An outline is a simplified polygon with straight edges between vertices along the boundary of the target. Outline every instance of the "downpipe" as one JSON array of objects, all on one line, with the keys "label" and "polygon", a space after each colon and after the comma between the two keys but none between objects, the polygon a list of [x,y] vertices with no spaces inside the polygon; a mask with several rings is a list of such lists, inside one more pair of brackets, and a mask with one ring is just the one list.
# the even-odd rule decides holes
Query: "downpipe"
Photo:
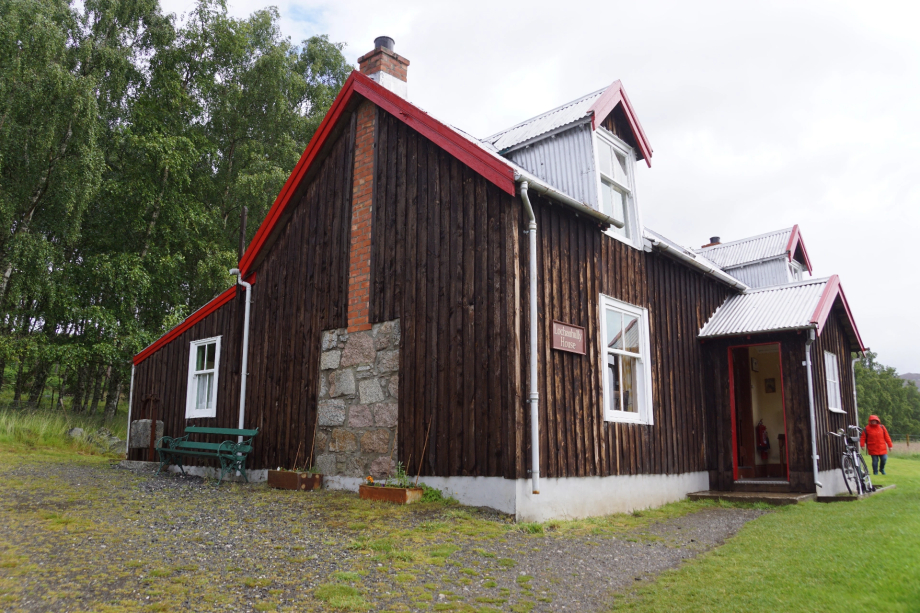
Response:
[{"label": "downpipe", "polygon": [[815,331],[813,328],[809,330],[809,335],[805,345],[805,364],[807,371],[807,377],[809,408],[809,415],[811,430],[811,437],[813,468],[813,476],[816,487],[823,487],[818,478],[818,463],[819,457],[817,453],[816,430],[816,419],[814,401],[814,390],[811,355],[811,346],[815,339]]},{"label": "downpipe", "polygon": [[529,336],[530,343],[529,360],[530,381],[529,388],[530,417],[531,425],[531,442],[532,456],[531,460],[532,494],[540,494],[540,461],[538,409],[539,405],[537,349],[538,336],[537,307],[537,244],[536,239],[537,225],[528,193],[528,181],[522,180],[519,185],[521,198],[528,218],[529,258]]},{"label": "downpipe", "polygon": [[[229,271],[229,274],[237,276],[237,284],[245,288],[246,295],[245,298],[242,352],[240,402],[238,428],[244,429],[246,396],[248,372],[249,325],[250,319],[251,289],[251,284],[243,280],[242,275],[239,269],[234,268]],[[237,443],[242,443],[243,437],[239,435]]]}]

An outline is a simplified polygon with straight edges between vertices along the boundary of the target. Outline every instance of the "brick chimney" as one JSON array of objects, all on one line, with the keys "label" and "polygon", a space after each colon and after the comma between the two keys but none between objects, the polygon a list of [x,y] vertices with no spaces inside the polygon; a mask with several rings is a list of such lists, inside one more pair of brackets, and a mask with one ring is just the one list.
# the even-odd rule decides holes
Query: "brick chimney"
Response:
[{"label": "brick chimney", "polygon": [[364,55],[358,59],[360,72],[368,76],[381,85],[403,98],[407,98],[407,69],[410,63],[407,59],[396,54],[393,50],[395,44],[393,38],[382,36],[376,38],[374,42],[374,50]]},{"label": "brick chimney", "polygon": [[701,249],[702,248],[705,248],[718,245],[721,244],[720,239],[721,238],[717,236],[715,237],[710,237],[710,241],[708,244],[702,245]]}]

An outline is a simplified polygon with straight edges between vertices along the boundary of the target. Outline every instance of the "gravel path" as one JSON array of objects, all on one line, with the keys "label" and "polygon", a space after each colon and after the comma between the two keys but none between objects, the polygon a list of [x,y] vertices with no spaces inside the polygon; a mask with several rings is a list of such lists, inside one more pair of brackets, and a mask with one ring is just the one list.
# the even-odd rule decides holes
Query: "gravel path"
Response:
[{"label": "gravel path", "polygon": [[505,516],[493,512],[437,503],[399,507],[361,501],[353,494],[336,492],[296,493],[269,490],[265,485],[215,485],[197,478],[134,473],[93,459],[66,461],[5,453],[0,456],[0,563],[0,611],[320,611],[337,610],[410,611],[596,611],[610,605],[616,593],[718,545],[765,511],[693,503],[695,512],[676,517],[674,512],[648,512],[575,522],[552,522],[543,526],[515,525]]}]

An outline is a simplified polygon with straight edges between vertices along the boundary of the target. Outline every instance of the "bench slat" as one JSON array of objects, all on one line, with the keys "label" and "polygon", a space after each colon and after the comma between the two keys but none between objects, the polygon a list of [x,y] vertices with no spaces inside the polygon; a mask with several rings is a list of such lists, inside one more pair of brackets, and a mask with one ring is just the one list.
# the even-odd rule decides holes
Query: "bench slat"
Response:
[{"label": "bench slat", "polygon": [[208,434],[215,434],[237,436],[251,437],[258,434],[258,429],[245,429],[223,428],[200,427],[194,426],[185,427],[185,433]]},{"label": "bench slat", "polygon": [[[190,452],[194,451],[205,452],[216,454],[220,447],[220,444],[212,443],[202,443],[191,441],[185,441],[177,444],[175,448],[163,447],[161,448],[177,452]],[[236,448],[235,452],[247,454],[252,451],[252,446],[247,445],[243,445]]]}]

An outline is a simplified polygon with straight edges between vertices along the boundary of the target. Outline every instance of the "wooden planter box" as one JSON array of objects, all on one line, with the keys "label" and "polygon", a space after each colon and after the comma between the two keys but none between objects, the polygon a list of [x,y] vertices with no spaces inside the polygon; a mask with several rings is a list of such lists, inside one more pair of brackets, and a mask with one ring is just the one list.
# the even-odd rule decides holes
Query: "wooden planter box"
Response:
[{"label": "wooden planter box", "polygon": [[291,490],[311,491],[321,489],[323,476],[320,474],[302,473],[290,471],[286,471],[268,470],[268,485],[273,488]]},{"label": "wooden planter box", "polygon": [[368,500],[383,501],[398,504],[409,504],[421,500],[423,492],[423,488],[414,487],[406,488],[373,486],[361,485],[359,488],[359,494],[362,499]]}]

